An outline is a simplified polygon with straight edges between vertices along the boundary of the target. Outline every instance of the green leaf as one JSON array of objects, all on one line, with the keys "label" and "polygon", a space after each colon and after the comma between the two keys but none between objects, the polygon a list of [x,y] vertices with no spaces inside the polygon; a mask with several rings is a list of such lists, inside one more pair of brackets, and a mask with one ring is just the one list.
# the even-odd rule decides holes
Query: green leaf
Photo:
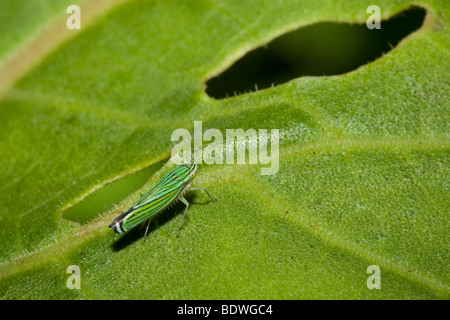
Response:
[{"label": "green leaf", "polygon": [[[0,155],[0,296],[4,299],[428,299],[449,299],[448,240],[449,182],[449,54],[450,7],[442,1],[423,0],[415,3],[428,10],[424,25],[381,58],[344,75],[323,77],[302,77],[275,87],[218,101],[207,96],[204,83],[247,52],[288,31],[320,21],[366,23],[368,2],[354,1],[114,1],[81,3],[82,30],[67,30],[65,23],[67,5],[81,2],[39,1],[41,12],[34,11],[34,1],[0,2],[2,26],[9,25],[0,37]],[[268,165],[202,165],[195,184],[205,187],[220,201],[212,202],[201,192],[186,193],[191,204],[178,239],[176,233],[183,209],[182,203],[158,217],[145,240],[141,229],[117,236],[106,226],[161,177],[168,167],[163,167],[143,187],[94,220],[81,226],[61,218],[61,213],[108,183],[170,158],[172,132],[179,127],[193,131],[194,120],[202,120],[204,128],[280,129],[280,167],[277,175],[261,176],[260,169]],[[412,1],[377,1],[384,20],[411,6]],[[367,288],[368,266],[380,266],[381,290]],[[69,265],[80,267],[81,289],[67,289]],[[38,43],[50,44],[40,51],[35,49]]]}]

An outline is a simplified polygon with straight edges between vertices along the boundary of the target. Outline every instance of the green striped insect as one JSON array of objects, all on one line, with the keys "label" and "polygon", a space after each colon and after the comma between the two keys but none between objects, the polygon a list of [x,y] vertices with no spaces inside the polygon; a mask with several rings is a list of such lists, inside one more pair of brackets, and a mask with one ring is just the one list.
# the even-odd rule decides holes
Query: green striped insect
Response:
[{"label": "green striped insect", "polygon": [[189,190],[204,190],[212,200],[217,201],[217,199],[212,197],[205,188],[197,187],[190,187],[192,182],[196,175],[197,171],[197,164],[185,164],[178,166],[170,171],[146,193],[128,210],[117,217],[109,226],[115,233],[120,234],[129,231],[144,221],[149,220],[144,237],[146,236],[150,223],[150,218],[166,209],[177,200],[181,200],[186,206],[178,227],[177,236],[178,237],[183,219],[190,205],[182,195]]}]

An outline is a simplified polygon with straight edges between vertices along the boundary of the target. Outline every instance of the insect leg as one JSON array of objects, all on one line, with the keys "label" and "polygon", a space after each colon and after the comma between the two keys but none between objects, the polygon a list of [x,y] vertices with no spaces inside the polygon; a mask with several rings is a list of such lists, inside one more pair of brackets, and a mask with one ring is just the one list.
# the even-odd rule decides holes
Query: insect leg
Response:
[{"label": "insect leg", "polygon": [[144,236],[144,238],[146,238],[146,234],[147,235],[150,224],[150,223],[152,219],[150,218],[151,219],[147,219],[149,220],[147,224],[146,230]]},{"label": "insect leg", "polygon": [[202,190],[206,192],[206,193],[209,197],[211,199],[215,201],[218,201],[217,198],[212,197],[208,191],[204,188],[200,187],[193,187],[188,190]]},{"label": "insect leg", "polygon": [[180,227],[181,229],[182,222],[187,211],[189,207],[189,203],[185,198],[181,196],[180,199],[186,206],[185,210],[183,214],[179,224],[177,233],[177,237],[179,237]]}]

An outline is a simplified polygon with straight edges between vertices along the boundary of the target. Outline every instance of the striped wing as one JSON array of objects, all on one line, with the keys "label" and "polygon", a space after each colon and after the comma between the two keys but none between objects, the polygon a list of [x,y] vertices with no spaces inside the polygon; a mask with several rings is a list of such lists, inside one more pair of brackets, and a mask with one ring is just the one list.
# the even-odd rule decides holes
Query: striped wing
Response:
[{"label": "striped wing", "polygon": [[136,209],[141,206],[150,201],[152,196],[157,194],[166,190],[168,185],[172,182],[183,182],[184,180],[180,178],[180,172],[178,171],[186,171],[184,170],[180,170],[179,168],[175,168],[169,172],[157,183],[146,193],[131,207],[135,209]]},{"label": "striped wing", "polygon": [[172,202],[176,200],[179,195],[184,188],[185,183],[177,181],[173,181],[149,194],[148,194],[146,199],[136,207],[132,207],[129,211],[123,222],[122,226],[124,230],[128,230],[132,228],[138,224],[144,221],[168,207]]},{"label": "striped wing", "polygon": [[145,194],[124,214],[124,218],[122,223],[122,227],[125,231],[132,228],[168,207],[171,203],[175,201],[191,179],[196,170],[196,166],[179,166],[169,172]]}]

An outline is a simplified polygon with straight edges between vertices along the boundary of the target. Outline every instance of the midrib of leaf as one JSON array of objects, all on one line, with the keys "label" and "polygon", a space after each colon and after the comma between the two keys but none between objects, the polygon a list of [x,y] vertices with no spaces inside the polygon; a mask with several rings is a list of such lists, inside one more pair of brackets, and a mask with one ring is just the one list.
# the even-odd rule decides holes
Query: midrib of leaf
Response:
[{"label": "midrib of leaf", "polygon": [[[133,124],[133,126],[148,126],[149,121],[135,115],[135,114],[128,112],[110,108],[97,106],[93,107],[91,102],[77,100],[70,101],[65,97],[49,96],[42,94],[38,94],[34,92],[27,92],[23,90],[13,88],[6,93],[3,98],[4,101],[11,101],[35,103],[45,105],[45,108],[61,112],[86,113],[84,114],[94,115],[100,119],[104,119],[123,122],[128,124]],[[159,126],[160,122],[152,124],[152,126]]]},{"label": "midrib of leaf", "polygon": [[[412,271],[402,265],[377,254],[357,244],[353,241],[349,241],[342,238],[335,232],[316,226],[312,227],[313,221],[300,213],[291,219],[279,213],[286,210],[285,205],[290,202],[286,199],[281,204],[282,196],[278,196],[274,199],[264,185],[251,174],[242,168],[236,168],[234,172],[233,182],[238,183],[253,193],[271,214],[285,218],[294,223],[304,230],[318,238],[329,246],[340,249],[354,256],[360,257],[371,263],[375,263],[392,272],[412,282],[424,285],[435,291],[440,296],[445,298],[448,294],[450,288],[440,280],[429,275],[425,275],[417,271]],[[282,148],[281,153],[285,158],[304,154],[312,152],[353,151],[381,150],[394,152],[417,151],[423,150],[444,151],[449,150],[449,142],[445,139],[424,137],[388,139],[350,138],[339,137],[335,139],[327,139],[311,143]],[[0,265],[0,279],[34,268],[38,265],[53,262],[60,262],[65,259],[70,252],[93,238],[109,235],[110,231],[107,227],[111,219],[117,215],[117,209],[113,208],[95,221],[78,230],[75,234],[67,235],[61,239],[40,248],[34,252],[28,252],[17,258]],[[139,190],[129,197],[137,198]],[[54,252],[63,252],[63,255],[54,255]]]},{"label": "midrib of leaf", "polygon": [[[63,43],[72,37],[78,34],[77,30],[69,30],[66,26],[66,21],[68,14],[55,21],[23,48],[17,52],[7,61],[0,67],[0,96],[10,88],[13,84],[47,55]],[[81,31],[89,27],[90,24],[94,23],[103,15],[116,6],[129,0],[91,0],[83,2],[80,6],[82,26]],[[62,16],[65,11],[61,12]]]}]

